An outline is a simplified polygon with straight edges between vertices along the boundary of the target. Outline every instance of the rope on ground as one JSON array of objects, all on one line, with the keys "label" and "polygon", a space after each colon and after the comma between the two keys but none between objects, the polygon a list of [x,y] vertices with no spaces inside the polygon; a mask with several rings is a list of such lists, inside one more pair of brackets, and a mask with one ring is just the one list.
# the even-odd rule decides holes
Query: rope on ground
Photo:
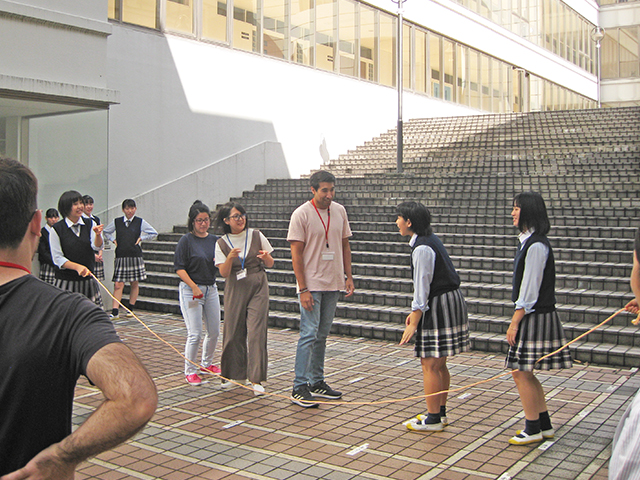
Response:
[{"label": "rope on ground", "polygon": [[[405,397],[397,399],[391,399],[365,402],[347,401],[318,401],[314,400],[313,403],[332,405],[355,405],[359,406],[370,405],[376,405],[398,403],[406,401],[421,399],[442,394],[456,393],[497,379],[513,373],[519,370],[513,369],[483,380],[459,387],[427,394]],[[91,275],[97,282],[107,293],[114,300],[130,314],[156,338],[168,346],[184,359],[199,368],[204,367],[188,359],[175,347],[156,333],[132,311],[115,298],[107,288],[92,272]],[[625,311],[625,308],[621,308],[602,322],[567,343],[558,349],[538,359],[536,363],[556,354],[603,326],[619,314]],[[253,392],[252,387],[224,377],[219,374],[212,374],[223,380]],[[282,398],[289,401],[291,397],[275,393],[264,392],[261,396],[269,396]],[[640,322],[640,313],[637,318],[631,322],[637,326]]]}]

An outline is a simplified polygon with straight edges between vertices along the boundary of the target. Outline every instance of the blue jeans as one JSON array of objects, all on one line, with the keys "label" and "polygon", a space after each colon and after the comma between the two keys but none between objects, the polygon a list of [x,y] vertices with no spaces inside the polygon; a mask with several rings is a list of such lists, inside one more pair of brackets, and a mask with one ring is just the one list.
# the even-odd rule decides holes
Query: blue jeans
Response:
[{"label": "blue jeans", "polygon": [[301,315],[300,330],[300,336],[297,347],[295,363],[295,370],[294,389],[307,384],[312,385],[324,379],[324,366],[326,346],[326,342],[333,320],[340,291],[311,292],[314,302],[313,310],[309,311],[300,306]]},{"label": "blue jeans", "polygon": [[180,282],[179,289],[180,306],[187,329],[187,338],[185,348],[185,357],[190,361],[185,361],[185,375],[198,373],[198,366],[190,362],[197,363],[197,356],[204,323],[206,331],[203,342],[201,366],[207,367],[212,364],[216,345],[218,340],[220,329],[220,301],[217,285],[198,285],[204,296],[200,299],[193,299],[193,291],[185,282]]}]

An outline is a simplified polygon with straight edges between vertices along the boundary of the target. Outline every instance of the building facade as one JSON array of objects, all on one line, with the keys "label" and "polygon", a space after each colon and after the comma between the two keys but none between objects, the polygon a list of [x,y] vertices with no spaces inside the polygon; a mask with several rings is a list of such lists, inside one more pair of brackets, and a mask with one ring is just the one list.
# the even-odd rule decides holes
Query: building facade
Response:
[{"label": "building facade", "polygon": [[[295,177],[397,125],[398,117],[398,73],[402,64],[403,118],[518,112],[596,107],[599,99],[598,67],[602,66],[602,100],[616,105],[627,100],[610,95],[609,62],[608,53],[601,58],[592,34],[608,9],[623,9],[626,5],[599,6],[591,0],[404,0],[400,30],[396,3],[387,0],[113,0],[83,4],[69,0],[0,0],[0,38],[8,48],[0,49],[0,153],[18,158],[35,169],[41,184],[40,207],[53,207],[62,191],[72,188],[94,196],[97,211],[109,209],[106,220],[115,215],[123,198],[139,198],[141,214],[162,230],[183,221],[189,205],[197,198],[214,205],[271,177]],[[615,73],[628,72],[633,61],[626,56]],[[605,36],[601,51],[608,52],[611,41]],[[608,22],[605,28],[609,37],[615,32]]]}]

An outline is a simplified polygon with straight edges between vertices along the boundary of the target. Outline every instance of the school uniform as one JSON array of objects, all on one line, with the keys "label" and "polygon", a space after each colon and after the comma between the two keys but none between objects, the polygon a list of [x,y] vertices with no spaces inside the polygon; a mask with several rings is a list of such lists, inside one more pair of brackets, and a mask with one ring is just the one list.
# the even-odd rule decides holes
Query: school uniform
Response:
[{"label": "school uniform", "polygon": [[519,235],[520,244],[514,260],[514,267],[512,299],[517,309],[523,308],[526,314],[519,325],[514,346],[510,347],[505,363],[507,368],[525,371],[571,368],[572,362],[569,350],[565,349],[558,353],[536,364],[538,359],[562,347],[566,342],[563,327],[558,316],[555,303],[555,264],[553,252],[546,236],[527,231]]},{"label": "school uniform", "polygon": [[[94,274],[98,280],[105,280],[104,267],[104,263],[101,261],[95,260]],[[97,225],[102,224],[98,216],[92,215],[88,216],[83,213],[83,218],[89,218]]]},{"label": "school uniform", "polygon": [[82,277],[74,270],[63,268],[64,264],[69,261],[85,266],[92,272],[95,267],[95,251],[93,247],[96,235],[93,231],[93,223],[91,219],[81,217],[75,225],[68,218],[64,218],[55,224],[50,232],[49,241],[53,263],[58,267],[55,272],[55,286],[62,289],[83,294],[102,309],[103,304],[98,285],[93,276]]},{"label": "school uniform", "polygon": [[423,358],[439,358],[451,356],[469,350],[469,328],[467,306],[460,289],[460,279],[443,244],[435,234],[420,236],[414,234],[409,242],[412,249],[411,261],[414,296],[412,303],[412,311],[421,310],[423,314],[416,331],[415,348],[415,356]]},{"label": "school uniform", "polygon": [[130,220],[125,217],[118,217],[106,227],[103,232],[108,239],[116,242],[114,273],[112,279],[113,282],[132,282],[146,280],[147,277],[143,259],[142,249],[140,244],[136,244],[139,238],[143,241],[154,239],[157,235],[157,231],[141,218],[134,215]]},{"label": "school uniform", "polygon": [[56,277],[55,276],[55,271],[57,268],[53,262],[49,243],[49,239],[51,227],[48,224],[41,228],[41,235],[38,247],[38,257],[40,265],[39,274],[40,279],[50,284],[55,284]]}]

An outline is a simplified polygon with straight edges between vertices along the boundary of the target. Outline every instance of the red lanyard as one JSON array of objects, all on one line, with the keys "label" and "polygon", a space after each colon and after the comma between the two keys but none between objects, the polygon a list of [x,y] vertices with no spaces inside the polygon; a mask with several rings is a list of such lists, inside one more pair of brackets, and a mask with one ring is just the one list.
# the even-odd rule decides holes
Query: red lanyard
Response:
[{"label": "red lanyard", "polygon": [[326,247],[329,248],[328,235],[328,233],[330,225],[330,210],[328,207],[327,212],[328,216],[328,220],[326,225],[318,209],[315,204],[314,199],[312,199],[311,202],[315,209],[322,223],[323,227],[325,231]]},{"label": "red lanyard", "polygon": [[13,263],[0,261],[0,267],[5,267],[19,269],[23,270],[29,274],[31,274],[30,270],[25,267],[21,265],[15,264]]}]

